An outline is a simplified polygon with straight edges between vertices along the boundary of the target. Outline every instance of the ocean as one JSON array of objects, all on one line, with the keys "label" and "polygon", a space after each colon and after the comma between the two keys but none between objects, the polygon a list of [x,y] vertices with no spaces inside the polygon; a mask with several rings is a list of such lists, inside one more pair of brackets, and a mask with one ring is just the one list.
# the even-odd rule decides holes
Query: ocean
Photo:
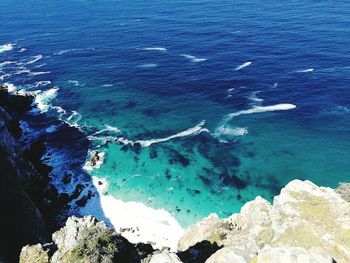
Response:
[{"label": "ocean", "polygon": [[36,101],[41,112],[54,116],[85,131],[92,144],[90,151],[97,150],[104,154],[103,161],[98,168],[88,170],[88,174],[102,179],[109,183],[103,194],[126,202],[142,203],[151,208],[167,210],[184,228],[213,213],[225,218],[239,211],[242,205],[259,195],[271,201],[284,185],[294,179],[309,180],[323,186],[336,187],[338,182],[350,181],[350,39],[349,16],[350,1],[260,1],[256,0],[240,1],[216,0],[167,1],[81,0],[62,1],[32,0],[28,1],[0,0],[0,81],[12,84],[14,88],[38,92]]}]

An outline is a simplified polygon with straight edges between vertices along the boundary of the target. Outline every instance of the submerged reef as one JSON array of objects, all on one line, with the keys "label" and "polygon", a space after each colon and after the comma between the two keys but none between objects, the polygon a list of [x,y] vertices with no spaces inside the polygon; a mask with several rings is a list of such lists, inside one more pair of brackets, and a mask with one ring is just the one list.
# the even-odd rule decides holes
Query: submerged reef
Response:
[{"label": "submerged reef", "polygon": [[[0,205],[3,212],[0,218],[0,262],[43,263],[54,262],[105,262],[179,263],[200,262],[215,263],[236,262],[240,263],[257,262],[290,262],[297,263],[350,262],[350,187],[348,183],[341,183],[337,189],[320,187],[309,181],[295,180],[286,185],[271,203],[259,196],[254,200],[245,204],[238,213],[222,219],[213,214],[188,228],[181,237],[175,250],[166,247],[155,249],[151,242],[133,243],[122,236],[122,231],[111,228],[109,222],[100,221],[91,216],[80,217],[76,207],[83,207],[92,197],[96,198],[97,192],[92,186],[91,180],[80,171],[75,174],[75,170],[81,169],[88,155],[89,143],[81,131],[62,122],[43,116],[27,116],[34,106],[35,94],[20,92],[9,93],[7,85],[0,85]],[[49,152],[54,149],[64,150],[69,147],[75,155],[69,156],[74,161],[71,166],[51,167],[47,161],[54,153]],[[48,127],[61,127],[55,131],[51,129],[45,134],[26,129],[25,122],[42,123]],[[234,177],[226,178],[226,174],[218,173],[217,177],[221,180],[229,180],[234,187],[245,188],[245,182]],[[188,165],[189,161],[186,157],[174,153],[169,163],[177,162],[184,166]],[[89,163],[91,167],[98,165],[102,157],[98,152],[93,152]],[[198,189],[189,186],[185,189],[192,197],[201,193]],[[164,176],[171,180],[171,173],[168,169]],[[158,152],[152,151],[151,158],[156,158]],[[209,179],[203,177],[203,181],[210,183]],[[75,156],[83,156],[81,160]]]}]

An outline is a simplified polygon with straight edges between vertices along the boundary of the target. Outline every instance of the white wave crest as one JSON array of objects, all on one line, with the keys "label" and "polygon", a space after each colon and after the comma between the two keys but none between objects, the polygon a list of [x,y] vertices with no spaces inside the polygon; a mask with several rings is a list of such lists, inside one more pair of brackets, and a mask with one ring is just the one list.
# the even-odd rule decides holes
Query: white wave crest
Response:
[{"label": "white wave crest", "polygon": [[0,64],[0,68],[4,67],[4,66],[17,63],[16,61],[6,61],[1,63]]},{"label": "white wave crest", "polygon": [[61,50],[57,52],[54,52],[53,55],[62,55],[68,53],[80,51],[94,51],[97,49],[93,48],[74,48],[70,49],[67,49]]},{"label": "white wave crest", "polygon": [[79,127],[78,122],[81,120],[82,116],[79,112],[75,111],[72,111],[71,115],[64,121],[67,123],[71,126],[75,127]]},{"label": "white wave crest", "polygon": [[279,104],[268,106],[257,106],[247,110],[243,110],[229,114],[228,117],[231,118],[242,115],[247,114],[259,113],[266,112],[275,111],[288,110],[296,108],[296,105],[292,104],[282,103],[283,104]]},{"label": "white wave crest", "polygon": [[247,67],[251,65],[252,63],[253,62],[249,61],[247,62],[246,62],[236,67],[235,70],[237,71]]},{"label": "white wave crest", "polygon": [[[46,112],[52,107],[51,102],[57,95],[59,88],[56,87],[45,91],[40,91],[42,90],[35,91],[35,97],[34,102],[37,106],[40,112]],[[36,109],[33,110],[36,111]]]},{"label": "white wave crest", "polygon": [[264,101],[264,99],[257,97],[257,94],[261,92],[262,91],[253,91],[248,97],[248,99],[254,102],[260,103]]},{"label": "white wave crest", "polygon": [[147,64],[143,64],[136,67],[141,68],[147,69],[154,68],[158,66],[158,64],[154,63],[145,63]]},{"label": "white wave crest", "polygon": [[223,120],[219,126],[215,131],[215,136],[219,136],[223,133],[222,132],[226,130],[229,126],[227,125],[229,121],[233,118],[241,115],[245,115],[259,113],[267,112],[278,111],[290,110],[296,108],[296,105],[292,104],[282,103],[283,104],[279,104],[267,106],[256,106],[252,108],[247,110],[243,110],[228,114]]},{"label": "white wave crest", "polygon": [[150,51],[155,51],[166,52],[167,50],[166,48],[162,47],[146,47],[148,48],[144,48],[141,50]]},{"label": "white wave crest", "polygon": [[119,138],[115,141],[117,142],[125,144],[129,144],[133,145],[137,143],[138,143],[143,147],[148,147],[153,144],[158,143],[165,142],[174,139],[198,134],[202,132],[209,132],[208,129],[204,128],[203,127],[205,123],[205,120],[204,120],[200,122],[200,123],[193,127],[186,130],[170,136],[165,138],[154,139],[148,140],[141,140],[131,141],[125,138]]},{"label": "white wave crest", "polygon": [[33,56],[32,59],[33,60],[31,60],[26,63],[27,65],[32,64],[42,59],[43,57],[43,55],[36,55],[38,56]]},{"label": "white wave crest", "polygon": [[8,88],[8,92],[10,93],[14,93],[17,89],[15,85],[11,83],[4,83],[7,87]]},{"label": "white wave crest", "polygon": [[68,80],[68,84],[69,83],[77,87],[78,86],[80,86],[80,82],[76,80]]},{"label": "white wave crest", "polygon": [[192,55],[184,54],[179,55],[183,57],[184,57],[190,60],[191,62],[196,63],[207,61],[207,59],[205,58],[198,58]]},{"label": "white wave crest", "polygon": [[29,75],[32,76],[43,75],[52,73],[49,71],[37,72],[33,72],[29,71]]},{"label": "white wave crest", "polygon": [[0,80],[2,81],[6,78],[11,77],[11,74],[5,74],[0,76]]},{"label": "white wave crest", "polygon": [[105,132],[107,132],[120,133],[121,131],[116,127],[111,126],[109,125],[105,125],[105,128],[92,134],[92,136],[95,136]]},{"label": "white wave crest", "polygon": [[9,43],[7,44],[1,45],[0,48],[0,53],[7,52],[7,51],[11,51],[13,48],[13,44]]},{"label": "white wave crest", "polygon": [[51,84],[51,81],[39,81],[35,83],[34,86],[37,87],[42,86],[46,86]]},{"label": "white wave crest", "polygon": [[26,51],[28,49],[24,48],[22,48],[18,51],[21,53]]},{"label": "white wave crest", "polygon": [[302,70],[298,70],[297,73],[309,73],[314,71],[314,68],[310,68],[308,69]]},{"label": "white wave crest", "polygon": [[232,127],[228,125],[224,126],[222,126],[217,129],[216,132],[218,134],[226,136],[243,136],[249,133],[246,127],[243,128],[239,127]]},{"label": "white wave crest", "polygon": [[32,72],[30,70],[25,68],[26,67],[19,67],[17,71],[14,73],[16,75],[25,74],[29,74]]}]

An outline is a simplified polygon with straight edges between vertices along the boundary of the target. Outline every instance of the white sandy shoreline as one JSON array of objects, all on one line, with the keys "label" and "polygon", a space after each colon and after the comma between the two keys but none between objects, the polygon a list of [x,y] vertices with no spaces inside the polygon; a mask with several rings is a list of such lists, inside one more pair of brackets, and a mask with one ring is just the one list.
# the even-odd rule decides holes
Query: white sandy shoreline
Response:
[{"label": "white sandy shoreline", "polygon": [[163,247],[167,247],[176,252],[178,242],[184,231],[176,219],[167,211],[163,209],[154,209],[147,206],[142,203],[134,202],[124,202],[110,195],[103,195],[108,185],[107,180],[93,177],[93,181],[94,185],[99,192],[99,196],[95,197],[88,201],[85,207],[81,208],[80,211],[81,215],[92,215],[99,219],[110,223],[116,231],[133,243],[151,243],[155,249],[162,249]]}]

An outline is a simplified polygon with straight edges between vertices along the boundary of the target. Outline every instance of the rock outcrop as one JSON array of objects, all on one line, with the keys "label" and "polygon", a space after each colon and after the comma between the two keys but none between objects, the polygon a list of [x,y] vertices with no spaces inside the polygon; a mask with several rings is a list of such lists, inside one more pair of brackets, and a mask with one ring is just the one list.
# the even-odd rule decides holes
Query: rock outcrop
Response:
[{"label": "rock outcrop", "polygon": [[[331,257],[337,262],[350,262],[350,203],[345,200],[333,189],[317,186],[309,181],[294,180],[281,190],[281,194],[275,197],[272,205],[260,197],[244,205],[239,214],[234,214],[226,219],[220,219],[214,214],[189,228],[179,242],[179,249],[184,250],[205,239],[225,247],[213,255],[208,262],[217,262],[223,258],[232,256],[231,260],[235,259],[239,262],[272,262],[288,262],[287,258],[299,253],[297,248],[304,249],[300,256],[305,255],[305,262],[330,262]],[[271,261],[262,261],[268,257]],[[280,261],[273,260],[281,257]]]},{"label": "rock outcrop", "polygon": [[[48,166],[43,157],[47,151],[47,143],[49,142],[58,149],[62,149],[62,138],[56,140],[57,134],[65,134],[71,140],[82,137],[82,132],[54,118],[50,118],[43,114],[32,115],[29,111],[34,107],[35,99],[35,94],[22,91],[9,91],[7,86],[0,83],[0,208],[3,213],[0,217],[0,259],[5,262],[18,262],[18,257],[22,247],[29,244],[45,243],[51,240],[51,233],[57,230],[68,218],[69,203],[74,199],[86,197],[80,193],[84,190],[85,185],[75,189],[72,183],[73,193],[60,193],[52,183],[53,177],[51,172],[53,167]],[[46,136],[45,130],[48,123],[57,125],[66,133],[52,132]],[[30,121],[39,130],[45,132],[27,132],[25,128]],[[78,144],[81,152],[88,151],[88,145]],[[73,148],[75,144],[71,143],[69,147]],[[73,149],[74,152],[79,152]]]},{"label": "rock outcrop", "polygon": [[[65,227],[54,233],[52,237],[53,242],[50,244],[46,244],[47,251],[40,245],[27,246],[23,248],[20,257],[20,262],[23,263],[39,262],[46,263],[50,262],[54,263],[58,262],[67,263],[72,262],[76,263],[101,262],[105,263],[120,262],[140,262],[145,255],[150,252],[149,248],[145,243],[144,246],[132,244],[112,230],[107,227],[104,222],[98,221],[94,218],[90,216],[79,218],[73,216],[68,219]],[[147,251],[147,253],[142,253]]]},{"label": "rock outcrop", "polygon": [[350,262],[350,204],[338,190],[317,186],[309,181],[294,180],[281,190],[281,194],[275,197],[273,204],[259,197],[243,206],[240,213],[234,214],[228,218],[222,220],[213,214],[189,228],[180,240],[177,253],[166,251],[154,251],[145,245],[132,244],[108,228],[104,224],[91,217],[80,219],[73,217],[68,219],[66,226],[52,236],[54,243],[50,246],[52,250],[46,250],[39,245],[23,248],[21,255],[21,262],[32,262],[24,260],[31,258],[49,259],[50,262],[122,262],[163,263],[198,263],[202,262],[211,263],[281,263],[343,263]]}]

